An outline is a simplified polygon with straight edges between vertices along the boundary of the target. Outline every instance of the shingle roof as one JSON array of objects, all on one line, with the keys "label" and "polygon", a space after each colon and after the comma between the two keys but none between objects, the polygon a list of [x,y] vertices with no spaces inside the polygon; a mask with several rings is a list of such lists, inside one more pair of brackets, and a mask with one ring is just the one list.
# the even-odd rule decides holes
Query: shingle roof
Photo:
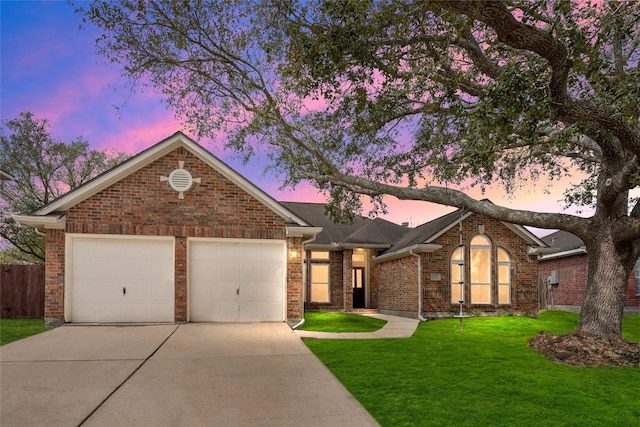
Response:
[{"label": "shingle roof", "polygon": [[354,222],[349,224],[333,222],[325,212],[325,205],[321,203],[287,202],[281,202],[282,205],[315,227],[323,227],[323,231],[317,236],[313,243],[315,245],[350,244],[357,244],[387,247],[391,245],[401,236],[410,230],[407,228],[379,218],[371,219],[361,216],[356,216]]},{"label": "shingle roof", "polygon": [[560,230],[541,238],[549,247],[558,249],[564,251],[581,248],[585,246],[583,241],[579,238],[573,234],[562,230]]},{"label": "shingle roof", "polygon": [[402,238],[398,239],[396,243],[389,249],[385,252],[389,253],[401,250],[412,246],[418,244],[430,243],[430,241],[444,230],[457,223],[463,215],[464,217],[471,212],[467,212],[459,209],[455,211],[433,220],[408,231]]}]

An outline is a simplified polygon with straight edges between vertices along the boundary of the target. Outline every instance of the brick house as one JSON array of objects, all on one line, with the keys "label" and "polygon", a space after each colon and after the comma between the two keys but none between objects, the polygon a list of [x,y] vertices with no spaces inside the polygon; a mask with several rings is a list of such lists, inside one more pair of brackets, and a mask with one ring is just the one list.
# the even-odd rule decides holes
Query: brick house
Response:
[{"label": "brick house", "polygon": [[50,325],[62,322],[170,322],[205,321],[297,321],[303,316],[301,244],[320,231],[283,206],[182,133],[178,132],[29,215],[14,217],[17,221],[44,230],[46,235],[45,317]]},{"label": "brick house", "polygon": [[324,203],[301,203],[283,202],[283,205],[314,226],[323,228],[321,232],[312,239],[304,243],[304,294],[305,308],[312,310],[329,310],[350,311],[368,308],[378,308],[375,302],[375,296],[370,290],[375,286],[372,282],[372,258],[390,248],[402,236],[410,229],[379,218],[371,219],[356,215],[354,222],[349,224],[335,223],[325,214]]},{"label": "brick house", "polygon": [[457,210],[413,229],[406,233],[396,244],[374,259],[375,271],[374,303],[381,310],[402,315],[433,317],[448,315],[459,309],[462,300],[465,310],[487,313],[503,311],[518,312],[537,312],[539,308],[538,299],[537,253],[547,246],[524,227],[495,220],[484,216],[461,210]]},{"label": "brick house", "polygon": [[[547,278],[554,277],[549,282],[550,287],[547,303],[556,307],[571,310],[577,310],[581,307],[586,290],[588,267],[588,254],[583,241],[576,236],[566,231],[558,231],[541,238],[549,247],[555,249],[553,253],[542,255],[539,260],[539,276]],[[640,312],[640,258],[629,276],[625,299],[625,312]]]},{"label": "brick house", "polygon": [[412,229],[396,225],[383,220],[358,217],[353,224],[334,224],[325,216],[323,204],[285,203],[283,204],[310,223],[323,229],[313,240],[305,243],[304,299],[306,309],[354,311],[364,308],[376,309],[384,313],[413,317],[432,317],[449,315],[460,307],[460,298],[465,301],[465,308],[480,312],[512,311],[517,312],[538,312],[538,299],[537,256],[540,250],[546,249],[546,245],[524,227],[505,223],[475,214],[459,210]]},{"label": "brick house", "polygon": [[176,322],[240,322],[285,321],[297,324],[306,309],[352,311],[367,309],[413,317],[445,315],[458,308],[461,297],[467,308],[490,313],[500,310],[538,311],[537,251],[546,245],[523,227],[496,221],[468,212],[457,211],[412,229],[380,219],[358,218],[351,224],[335,224],[325,215],[323,203],[279,203],[181,132],[177,133],[30,214],[13,217],[18,221],[46,232],[45,317],[50,325],[66,322],[87,323]]}]

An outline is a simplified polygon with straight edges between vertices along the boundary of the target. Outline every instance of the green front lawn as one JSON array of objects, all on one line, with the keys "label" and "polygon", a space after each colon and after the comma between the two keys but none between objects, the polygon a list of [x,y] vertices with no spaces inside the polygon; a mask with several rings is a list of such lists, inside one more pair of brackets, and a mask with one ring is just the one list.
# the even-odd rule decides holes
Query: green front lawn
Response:
[{"label": "green front lawn", "polygon": [[335,312],[305,312],[305,323],[300,329],[309,331],[332,332],[370,332],[375,331],[383,327],[387,323],[384,320],[355,314],[350,314]]},{"label": "green front lawn", "polygon": [[15,341],[46,331],[45,324],[43,319],[0,319],[0,345],[3,345]]},{"label": "green front lawn", "polygon": [[[411,339],[358,340],[310,340],[304,342],[327,366],[376,419],[383,426],[572,426],[637,425],[640,418],[640,368],[615,368],[607,367],[587,368],[567,366],[553,363],[528,347],[527,340],[541,331],[552,333],[571,333],[577,322],[578,314],[553,311],[541,313],[539,320],[523,317],[471,318],[464,320],[464,331],[460,333],[458,319],[445,319],[422,323]],[[626,316],[623,325],[626,339],[640,341],[640,316]]]}]

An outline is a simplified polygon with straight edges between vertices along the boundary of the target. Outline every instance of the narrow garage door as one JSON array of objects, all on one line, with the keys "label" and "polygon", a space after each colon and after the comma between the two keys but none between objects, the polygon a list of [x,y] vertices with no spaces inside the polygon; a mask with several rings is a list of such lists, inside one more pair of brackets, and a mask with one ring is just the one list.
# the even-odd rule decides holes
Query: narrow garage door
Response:
[{"label": "narrow garage door", "polygon": [[72,251],[71,258],[71,284],[67,287],[70,301],[70,322],[174,322],[174,238],[130,237],[86,237],[74,236],[70,238]]},{"label": "narrow garage door", "polygon": [[264,322],[285,320],[285,306],[284,302],[285,286],[285,243],[281,241],[263,240],[229,240],[193,239],[189,241],[189,302],[190,320],[196,322]]}]

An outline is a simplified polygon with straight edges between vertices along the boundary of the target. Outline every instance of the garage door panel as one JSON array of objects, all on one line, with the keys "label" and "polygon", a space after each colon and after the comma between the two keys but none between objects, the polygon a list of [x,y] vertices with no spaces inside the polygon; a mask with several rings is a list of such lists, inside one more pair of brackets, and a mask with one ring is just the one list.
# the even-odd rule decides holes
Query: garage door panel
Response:
[{"label": "garage door panel", "polygon": [[240,291],[241,295],[241,299],[244,301],[257,301],[261,300],[261,286],[253,286],[250,284],[246,284],[245,286],[241,285]]},{"label": "garage door panel", "polygon": [[154,286],[150,286],[151,297],[155,299],[159,299],[165,303],[169,300],[173,300],[175,297],[175,292],[174,283],[167,280],[159,281]]},{"label": "garage door panel", "polygon": [[262,290],[262,297],[263,301],[268,302],[281,302],[283,297],[282,294],[283,290],[281,284],[276,282],[269,283],[264,283]]},{"label": "garage door panel", "polygon": [[70,313],[72,322],[173,322],[175,293],[174,274],[173,239],[158,239],[123,237],[77,237],[70,239],[72,248]]},{"label": "garage door panel", "polygon": [[[220,240],[194,240],[189,244],[189,308],[191,321],[240,321],[247,322],[270,321],[284,321],[284,293],[285,247],[284,242],[244,241],[227,242]],[[265,304],[270,306],[265,310]]]}]

